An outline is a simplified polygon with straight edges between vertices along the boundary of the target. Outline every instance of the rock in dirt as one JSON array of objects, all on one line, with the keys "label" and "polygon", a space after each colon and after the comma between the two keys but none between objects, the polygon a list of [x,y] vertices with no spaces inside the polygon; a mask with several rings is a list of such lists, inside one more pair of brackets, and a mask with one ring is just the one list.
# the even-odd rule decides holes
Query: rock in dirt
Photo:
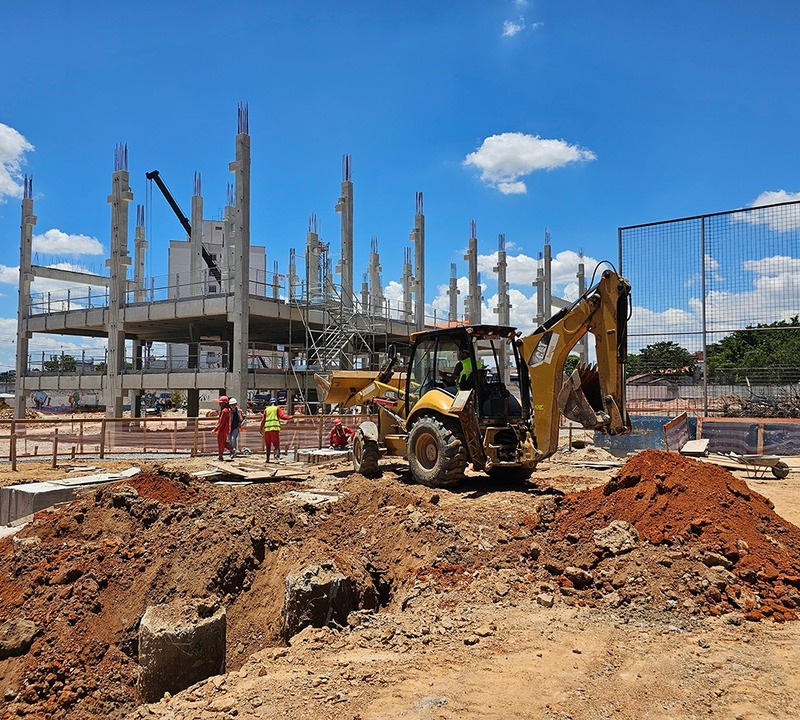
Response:
[{"label": "rock in dirt", "polygon": [[168,692],[173,694],[213,675],[225,673],[226,641],[226,611],[211,600],[201,599],[195,601],[177,600],[167,604],[148,607],[140,623],[139,640],[139,661],[140,665],[139,690],[143,702],[155,702]]},{"label": "rock in dirt", "polygon": [[330,561],[319,565],[310,565],[287,577],[285,585],[285,600],[283,620],[284,636],[287,640],[307,626],[321,627],[334,623],[346,625],[348,614],[357,609],[357,595],[354,581],[340,572],[334,562]]},{"label": "rock in dirt", "polygon": [[0,623],[0,659],[21,655],[27,653],[38,631],[35,623],[29,620],[23,619],[10,619]]},{"label": "rock in dirt", "polygon": [[639,537],[635,527],[628,522],[621,520],[614,520],[607,526],[593,532],[594,541],[597,546],[615,556],[628,552],[634,549],[638,543]]}]

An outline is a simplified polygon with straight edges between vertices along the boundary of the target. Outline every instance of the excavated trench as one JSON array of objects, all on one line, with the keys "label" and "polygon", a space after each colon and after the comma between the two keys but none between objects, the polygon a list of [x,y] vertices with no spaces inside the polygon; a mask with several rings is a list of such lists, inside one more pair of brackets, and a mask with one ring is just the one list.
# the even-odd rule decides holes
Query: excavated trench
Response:
[{"label": "excavated trench", "polygon": [[[101,488],[60,509],[42,512],[16,536],[0,540],[0,615],[3,619],[0,665],[6,712],[56,718],[124,715],[137,704],[138,624],[147,607],[197,597],[214,597],[227,611],[227,669],[236,669],[257,649],[285,644],[286,579],[312,567],[331,567],[352,585],[352,609],[412,611],[413,598],[425,593],[439,603],[469,603],[490,593],[508,597],[546,594],[575,605],[610,605],[622,612],[668,612],[694,616],[740,613],[746,619],[794,620],[800,603],[800,530],[776,515],[769,501],[721,468],[655,451],[646,451],[630,460],[606,485],[562,496],[557,478],[545,486],[491,486],[476,477],[451,492],[410,485],[406,476],[387,466],[381,478],[370,480],[343,470],[303,482],[283,482],[243,486],[214,485],[191,476],[152,467],[130,481]],[[324,489],[335,502],[316,503],[296,499],[313,484]],[[346,612],[335,625],[346,633]],[[609,527],[620,532],[609,541]]]}]

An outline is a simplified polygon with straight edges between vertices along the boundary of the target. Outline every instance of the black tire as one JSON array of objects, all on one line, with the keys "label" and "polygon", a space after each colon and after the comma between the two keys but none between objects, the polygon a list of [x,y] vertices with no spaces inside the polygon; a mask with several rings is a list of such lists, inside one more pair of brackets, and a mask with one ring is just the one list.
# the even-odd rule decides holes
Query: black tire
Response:
[{"label": "black tire", "polygon": [[372,477],[378,475],[379,471],[379,460],[380,454],[378,444],[374,439],[369,439],[364,436],[363,432],[357,431],[353,439],[353,463],[355,471],[367,477]]},{"label": "black tire", "polygon": [[512,467],[504,466],[494,466],[487,472],[492,481],[510,483],[522,483],[530,479],[534,472],[534,468],[522,466],[516,466]]},{"label": "black tire", "polygon": [[438,488],[455,486],[463,480],[468,462],[459,425],[455,421],[426,416],[415,422],[409,433],[407,456],[411,473],[415,481],[428,487]]},{"label": "black tire", "polygon": [[772,468],[772,473],[776,478],[781,479],[785,479],[789,475],[790,469],[787,463],[782,461],[778,461]]}]

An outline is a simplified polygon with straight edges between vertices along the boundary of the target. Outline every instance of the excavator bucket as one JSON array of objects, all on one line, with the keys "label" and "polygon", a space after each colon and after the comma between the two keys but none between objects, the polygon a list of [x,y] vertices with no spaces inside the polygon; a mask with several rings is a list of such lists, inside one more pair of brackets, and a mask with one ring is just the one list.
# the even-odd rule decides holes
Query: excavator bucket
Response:
[{"label": "excavator bucket", "polygon": [[583,428],[600,430],[608,426],[609,418],[603,411],[602,398],[599,381],[599,374],[596,367],[580,364],[575,369],[560,390],[557,400],[559,409],[565,417],[580,424]]}]

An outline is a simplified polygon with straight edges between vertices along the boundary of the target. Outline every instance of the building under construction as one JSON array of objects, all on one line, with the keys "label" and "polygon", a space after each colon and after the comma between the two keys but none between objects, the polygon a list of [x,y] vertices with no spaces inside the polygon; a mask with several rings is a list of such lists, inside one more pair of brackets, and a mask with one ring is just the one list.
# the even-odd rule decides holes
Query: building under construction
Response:
[{"label": "building under construction", "polygon": [[[464,316],[459,317],[455,265],[451,265],[450,314],[437,318],[425,315],[425,222],[422,193],[417,193],[412,230],[402,269],[403,299],[394,306],[383,296],[377,240],[372,239],[368,265],[360,290],[354,285],[353,190],[351,157],[343,157],[341,193],[336,206],[342,228],[339,261],[334,269],[329,245],[319,239],[315,215],[310,215],[304,253],[305,278],[299,277],[294,250],[290,252],[288,272],[267,271],[265,249],[250,245],[250,141],[247,106],[239,106],[234,158],[229,167],[234,176],[221,221],[205,220],[200,178],[196,175],[189,219],[185,216],[156,170],[146,175],[164,195],[186,232],[186,240],[170,243],[168,281],[161,286],[145,276],[146,238],[143,206],[137,206],[132,258],[129,251],[129,205],[132,201],[126,145],[116,147],[108,202],[111,207],[110,254],[106,261],[109,275],[97,275],[32,264],[32,240],[35,217],[32,180],[26,178],[22,204],[15,415],[23,418],[27,399],[37,393],[95,393],[111,417],[121,417],[124,403],[138,416],[143,396],[168,389],[186,394],[188,416],[199,415],[201,397],[216,397],[218,391],[247,399],[257,392],[286,392],[288,402],[315,403],[313,372],[378,367],[390,342],[406,340],[410,332],[445,322],[480,323],[482,301],[475,225],[473,221],[467,252],[469,287]],[[101,363],[78,361],[70,366],[29,356],[29,344],[34,333],[95,337],[108,343]],[[504,240],[500,235],[498,258],[498,322],[508,323],[509,305]],[[73,284],[63,295],[30,293],[34,278],[45,278]],[[545,304],[544,276],[533,282]],[[167,350],[156,359],[152,352],[154,344]]]}]

